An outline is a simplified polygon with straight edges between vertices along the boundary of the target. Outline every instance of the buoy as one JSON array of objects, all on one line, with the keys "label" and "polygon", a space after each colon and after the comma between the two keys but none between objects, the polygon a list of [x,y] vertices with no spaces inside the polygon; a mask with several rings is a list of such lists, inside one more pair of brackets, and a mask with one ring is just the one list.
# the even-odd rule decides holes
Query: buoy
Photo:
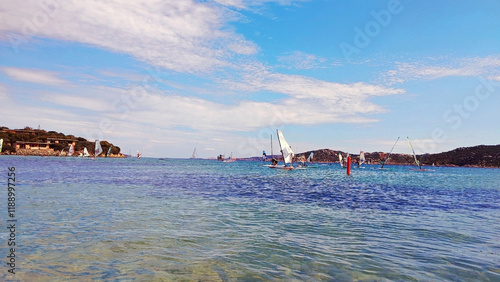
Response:
[{"label": "buoy", "polygon": [[347,175],[350,175],[351,162],[351,158],[352,157],[348,156],[347,161]]}]

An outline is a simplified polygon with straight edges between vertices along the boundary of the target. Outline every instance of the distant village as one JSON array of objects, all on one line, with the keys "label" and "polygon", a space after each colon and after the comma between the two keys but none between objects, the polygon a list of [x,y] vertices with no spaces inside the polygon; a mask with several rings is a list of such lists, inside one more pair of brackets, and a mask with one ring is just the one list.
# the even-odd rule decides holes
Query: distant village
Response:
[{"label": "distant village", "polygon": [[[6,127],[0,127],[0,149],[0,154],[7,155],[21,155],[44,156],[59,156],[63,157],[74,156],[83,156],[85,151],[91,156],[95,156],[95,141],[89,141],[84,138],[71,135],[67,135],[53,131],[46,131],[42,129],[35,129],[28,127],[21,129],[10,129]],[[106,141],[99,141],[102,148],[102,152],[98,152],[98,157],[126,157],[120,153],[120,148]]]}]

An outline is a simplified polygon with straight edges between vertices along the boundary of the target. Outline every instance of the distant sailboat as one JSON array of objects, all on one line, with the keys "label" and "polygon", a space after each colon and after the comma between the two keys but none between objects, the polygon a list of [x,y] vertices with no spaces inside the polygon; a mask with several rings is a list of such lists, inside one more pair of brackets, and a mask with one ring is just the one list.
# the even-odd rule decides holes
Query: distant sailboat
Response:
[{"label": "distant sailboat", "polygon": [[360,161],[359,159],[358,167],[362,167],[361,166],[365,161],[365,155],[363,151],[361,151],[360,154]]},{"label": "distant sailboat", "polygon": [[230,157],[227,159],[225,159],[222,161],[226,163],[233,162],[236,160],[234,158],[233,160],[232,153],[231,151]]},{"label": "distant sailboat", "polygon": [[416,164],[419,168],[419,170],[424,170],[426,169],[422,169],[421,165],[417,158],[414,150],[411,143],[409,138],[407,136],[407,140],[409,145],[411,149],[413,154],[414,160]]},{"label": "distant sailboat", "polygon": [[312,163],[313,158],[314,154],[314,152],[311,152],[306,161],[309,163]]},{"label": "distant sailboat", "polygon": [[107,157],[111,154],[112,148],[114,146],[111,145],[108,150],[106,154],[106,158]]},{"label": "distant sailboat", "polygon": [[381,168],[379,169],[383,169],[383,168],[385,164],[389,158],[394,148],[398,141],[399,141],[400,137],[398,137],[396,141],[391,149],[391,150],[387,156],[381,161]]},{"label": "distant sailboat", "polygon": [[3,145],[3,139],[4,138],[0,139],[0,153],[1,153]]},{"label": "distant sailboat", "polygon": [[72,156],[74,153],[74,147],[71,143],[68,153],[68,156]]},{"label": "distant sailboat", "polygon": [[191,159],[196,159],[197,158],[196,153],[196,147],[195,147],[191,157]]},{"label": "distant sailboat", "polygon": [[338,157],[339,155],[339,163],[341,167],[344,167],[343,162],[343,158],[341,153],[339,151]]},{"label": "distant sailboat", "polygon": [[141,154],[138,150],[137,152],[137,159],[140,159],[141,158]]},{"label": "distant sailboat", "polygon": [[[276,166],[277,165],[277,161],[274,157],[273,150],[273,141],[272,134],[270,135],[271,147],[271,164],[266,164],[262,166],[266,166],[268,167],[272,166]],[[268,155],[264,156],[263,157],[264,162],[267,158],[264,157],[268,157],[266,156]],[[263,154],[265,154],[265,151],[263,151]]]},{"label": "distant sailboat", "polygon": [[294,153],[291,147],[287,142],[284,137],[283,133],[279,130],[277,130],[277,134],[280,147],[280,148],[284,162],[284,166],[273,165],[269,167],[272,168],[293,169],[293,165],[292,162],[294,154]]},{"label": "distant sailboat", "polygon": [[84,149],[83,155],[81,156],[85,157],[89,157],[90,155],[86,147]]},{"label": "distant sailboat", "polygon": [[99,140],[95,140],[95,144],[94,157],[95,158],[102,152],[102,148]]}]

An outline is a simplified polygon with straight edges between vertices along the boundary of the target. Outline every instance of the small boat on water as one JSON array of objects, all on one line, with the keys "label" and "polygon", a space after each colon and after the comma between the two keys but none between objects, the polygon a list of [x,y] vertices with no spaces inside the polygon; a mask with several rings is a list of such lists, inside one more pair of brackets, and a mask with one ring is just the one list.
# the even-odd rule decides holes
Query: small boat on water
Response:
[{"label": "small boat on water", "polygon": [[226,159],[223,159],[222,162],[227,163],[233,162],[237,159],[235,159],[232,157],[232,153],[231,151],[230,157]]},{"label": "small boat on water", "polygon": [[94,155],[94,159],[97,158],[98,155],[102,152],[102,148],[99,140],[95,140],[95,146]]},{"label": "small boat on water", "polygon": [[108,157],[111,153],[113,146],[111,145],[108,150],[106,154],[106,157]]},{"label": "small boat on water", "polygon": [[410,168],[410,170],[424,171],[428,171],[426,169],[422,169],[421,163],[419,162],[417,158],[414,150],[411,143],[409,138],[407,136],[407,140],[409,145],[411,149],[413,154],[414,160],[416,164],[419,168],[420,169],[416,169]]},{"label": "small boat on water", "polygon": [[315,168],[319,167],[317,165],[313,165],[313,160],[314,152],[311,152],[306,160],[306,166],[309,168]]},{"label": "small boat on water", "polygon": [[71,144],[68,151],[68,156],[72,156],[74,153],[74,146]]},{"label": "small boat on water", "polygon": [[[270,135],[271,145],[271,164],[268,164],[262,165],[268,167],[277,165],[277,161],[274,157],[273,150],[273,143],[272,134]],[[267,157],[267,155],[264,156],[266,157],[265,159],[263,155],[263,160],[265,161]],[[265,154],[265,151],[263,151],[263,154]]]},{"label": "small boat on water", "polygon": [[84,157],[90,157],[90,155],[86,147],[84,147],[84,150],[83,155],[80,156]]},{"label": "small boat on water", "polygon": [[197,158],[196,153],[196,147],[195,147],[191,157],[191,159],[196,159]]},{"label": "small boat on water", "polygon": [[281,169],[285,169],[289,170],[294,169],[292,162],[294,154],[294,153],[291,147],[287,142],[284,137],[283,133],[279,130],[277,130],[277,134],[280,147],[280,151],[281,151],[284,162],[283,166],[277,164],[269,166],[269,168]]},{"label": "small boat on water", "polygon": [[360,151],[360,155],[359,159],[358,168],[364,168],[360,166],[365,162],[365,155],[363,151]]}]

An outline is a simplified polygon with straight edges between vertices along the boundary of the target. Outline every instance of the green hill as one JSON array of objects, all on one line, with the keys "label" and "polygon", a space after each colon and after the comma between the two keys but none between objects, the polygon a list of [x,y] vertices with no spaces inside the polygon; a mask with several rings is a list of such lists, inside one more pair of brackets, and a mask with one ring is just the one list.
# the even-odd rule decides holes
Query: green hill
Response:
[{"label": "green hill", "polygon": [[[66,156],[70,146],[72,143],[74,146],[75,155],[79,155],[86,148],[91,155],[94,155],[95,143],[94,141],[89,141],[84,138],[71,135],[67,135],[54,131],[46,131],[42,129],[33,129],[29,127],[25,127],[24,129],[11,129],[2,126],[0,129],[0,139],[3,139],[3,146],[1,150],[1,154],[30,155],[44,155],[57,156],[61,155]],[[104,156],[112,145],[111,156],[116,157],[124,157],[120,152],[120,148],[106,141],[99,141],[104,152],[99,156]]]}]

